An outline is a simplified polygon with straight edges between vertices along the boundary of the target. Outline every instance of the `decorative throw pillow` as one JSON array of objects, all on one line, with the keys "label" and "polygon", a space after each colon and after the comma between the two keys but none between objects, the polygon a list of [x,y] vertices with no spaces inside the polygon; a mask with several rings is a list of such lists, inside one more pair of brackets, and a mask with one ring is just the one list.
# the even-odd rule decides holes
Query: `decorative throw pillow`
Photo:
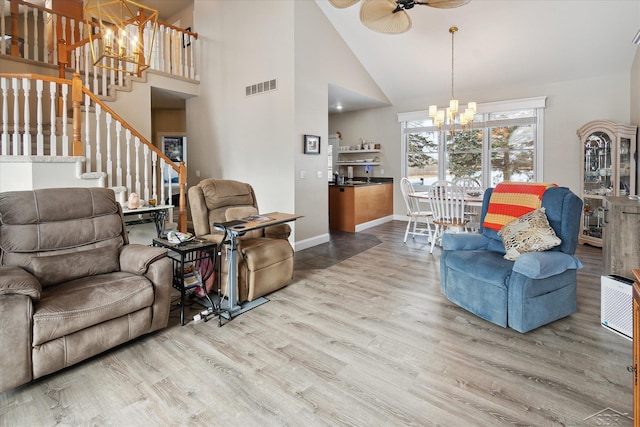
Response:
[{"label": "decorative throw pillow", "polygon": [[556,236],[554,229],[549,225],[544,206],[522,216],[508,223],[500,229],[498,233],[502,239],[506,250],[505,259],[511,260],[515,260],[523,253],[535,251],[543,251],[552,248],[561,244],[561,239]]}]

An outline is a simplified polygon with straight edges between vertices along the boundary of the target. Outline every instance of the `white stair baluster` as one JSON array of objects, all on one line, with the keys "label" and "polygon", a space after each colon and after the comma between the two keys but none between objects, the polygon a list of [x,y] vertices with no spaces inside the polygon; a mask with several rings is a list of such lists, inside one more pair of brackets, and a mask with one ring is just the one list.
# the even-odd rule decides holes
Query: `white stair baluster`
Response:
[{"label": "white stair baluster", "polygon": [[116,186],[122,186],[122,174],[121,153],[121,133],[122,127],[121,122],[117,121],[115,125],[116,131]]},{"label": "white stair baluster", "polygon": [[[43,48],[42,46],[43,54],[43,62],[46,63],[50,63],[49,41],[51,37],[49,33],[49,31],[43,31]],[[51,15],[47,12],[43,12],[43,26],[44,28],[44,24]],[[2,15],[1,12],[0,15]]]},{"label": "white stair baluster", "polygon": [[[86,42],[85,44],[76,49],[77,53],[76,60],[78,64],[76,68],[78,73],[83,73],[86,69],[85,65],[86,47],[89,45]],[[84,36],[84,22],[80,21],[78,23],[78,29],[80,40],[82,40]]]},{"label": "white stair baluster", "polygon": [[140,141],[138,137],[135,137],[135,191],[139,196],[141,193],[140,170],[140,164],[139,159],[140,161],[139,153],[140,145]]},{"label": "white stair baluster", "polygon": [[[75,44],[75,21],[73,18],[69,18],[69,28],[70,40],[67,40],[67,46]],[[77,58],[77,48],[69,51],[69,61],[70,59],[69,67],[73,69],[78,73],[77,62],[76,64]]]},{"label": "white stair baluster", "polygon": [[149,179],[149,147],[145,144],[143,147],[143,152],[144,174],[143,178],[144,184],[144,200],[148,201],[150,196]]},{"label": "white stair baluster", "polygon": [[152,159],[152,195],[151,199],[152,198],[156,200],[157,204],[162,204],[158,202],[157,191],[157,161],[158,157],[156,152],[152,151],[151,155]]},{"label": "white stair baluster", "polygon": [[85,160],[85,172],[89,173],[92,171],[91,162],[92,158],[91,141],[90,113],[91,107],[91,100],[88,94],[85,94],[85,104],[84,108],[85,112],[85,125],[84,129],[85,135],[85,148],[84,152]]},{"label": "white stair baluster", "polygon": [[86,43],[84,47],[85,52],[84,59],[84,83],[85,87],[90,88],[90,83],[89,78],[90,74],[91,64],[89,60],[90,56],[90,54],[89,50],[91,49],[91,45],[90,43]]},{"label": "white stair baluster", "polygon": [[30,93],[30,80],[27,78],[23,78],[22,85],[23,83],[24,105],[24,119],[23,148],[22,155],[31,155],[32,153],[31,143],[30,124],[29,91]]},{"label": "white stair baluster", "polygon": [[[99,92],[98,79],[99,68],[95,65],[91,68],[93,68],[93,85],[92,89],[94,94],[100,94]],[[99,46],[98,41],[94,39],[93,44],[93,48],[97,50]]]},{"label": "white stair baluster", "polygon": [[49,85],[50,107],[50,156],[57,156],[57,144],[56,125],[57,121],[56,112],[56,107],[57,85],[55,82],[50,82]]},{"label": "white stair baluster", "polygon": [[101,135],[101,126],[100,128],[101,120],[101,113],[102,113],[100,104],[96,104],[95,109],[96,122],[95,129],[95,168],[97,172],[102,172]]},{"label": "white stair baluster", "polygon": [[53,47],[53,54],[50,58],[48,62],[51,64],[56,64],[58,55],[58,48],[57,43],[59,39],[58,28],[56,24],[57,20],[57,14],[52,14],[51,19],[52,24],[53,22],[52,28],[52,32],[51,43]]},{"label": "white stair baluster", "polygon": [[160,158],[160,199],[157,204],[165,204],[165,182],[167,182],[166,173],[166,163],[163,158]]},{"label": "white stair baluster", "polygon": [[63,40],[67,46],[69,45],[69,41],[66,36],[67,32],[66,30],[67,28],[67,19],[64,15],[60,17],[61,27],[61,34],[60,34],[58,39],[55,40],[58,40],[63,39]]},{"label": "white stair baluster", "polygon": [[[9,155],[9,145],[8,122],[8,91],[7,78],[3,76],[0,80],[0,88],[2,92],[2,135],[1,140],[0,155]],[[4,10],[4,1],[0,6],[0,12]],[[1,48],[4,49],[4,44]]]},{"label": "white stair baluster", "polygon": [[34,60],[36,61],[40,61],[39,48],[39,42],[38,44],[39,34],[38,29],[40,25],[39,22],[39,10],[35,8],[33,10],[33,14],[34,36],[33,35],[34,43],[33,41],[34,48]]},{"label": "white stair baluster", "polygon": [[[6,43],[6,38],[4,37],[0,37],[0,52],[5,53],[7,44]],[[6,35],[6,29],[5,19],[0,19],[0,34],[4,35],[5,33]],[[4,1],[0,1],[0,16],[4,17],[5,16],[5,5],[8,3]]]},{"label": "white stair baluster", "polygon": [[101,77],[101,82],[102,86],[100,94],[104,96],[108,95],[108,86],[107,84],[108,70],[104,69],[100,69]]},{"label": "white stair baluster", "polygon": [[29,39],[28,16],[28,11],[23,12],[23,52],[22,57],[25,59],[31,59],[29,53],[29,45],[30,47]]},{"label": "white stair baluster", "polygon": [[170,36],[171,36],[170,32],[170,28],[166,27],[164,33],[165,49],[163,53],[164,60],[164,67],[163,71],[167,73],[171,73],[172,68],[171,47]]},{"label": "white stair baluster", "polygon": [[62,156],[69,156],[69,148],[68,125],[67,100],[68,96],[69,86],[68,84],[62,84],[61,86],[62,98],[63,102],[62,109],[62,141],[61,139],[62,147]]},{"label": "white stair baluster", "polygon": [[126,186],[129,194],[131,194],[132,190],[131,164],[131,137],[132,135],[130,130],[126,129],[125,135],[126,141]]},{"label": "white stair baluster", "polygon": [[189,46],[190,60],[190,71],[189,76],[191,79],[195,79],[195,43],[197,43],[197,40],[191,36],[190,37],[191,45]]},{"label": "white stair baluster", "polygon": [[108,183],[107,186],[110,187],[112,186],[112,176],[113,174],[111,152],[111,139],[112,131],[111,127],[112,121],[112,117],[110,113],[106,112],[105,114],[106,150],[106,167],[107,179]]},{"label": "white stair baluster", "polygon": [[43,87],[44,81],[39,79],[36,82],[37,104],[37,127],[36,148],[36,152],[38,156],[44,156],[44,146],[43,123],[42,97]]},{"label": "white stair baluster", "polygon": [[19,150],[20,146],[19,121],[20,118],[19,113],[19,82],[17,78],[12,78],[12,87],[14,95],[13,115],[14,119],[14,126],[12,144],[12,155],[21,155]]}]

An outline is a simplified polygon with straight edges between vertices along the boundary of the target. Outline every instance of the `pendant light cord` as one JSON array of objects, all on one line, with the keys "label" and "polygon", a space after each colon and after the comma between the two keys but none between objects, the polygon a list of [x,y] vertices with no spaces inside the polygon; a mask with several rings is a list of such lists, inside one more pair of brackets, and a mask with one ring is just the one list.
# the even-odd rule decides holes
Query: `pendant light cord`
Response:
[{"label": "pendant light cord", "polygon": [[458,27],[452,26],[454,27],[450,27],[449,31],[451,34],[451,99],[455,99],[454,96],[454,34],[458,31]]}]

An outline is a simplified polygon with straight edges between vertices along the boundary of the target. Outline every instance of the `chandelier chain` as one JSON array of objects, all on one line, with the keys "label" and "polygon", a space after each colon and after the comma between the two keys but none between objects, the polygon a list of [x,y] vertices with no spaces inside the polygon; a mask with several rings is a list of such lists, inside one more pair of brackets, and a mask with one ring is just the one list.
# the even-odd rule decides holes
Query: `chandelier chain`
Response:
[{"label": "chandelier chain", "polygon": [[456,31],[458,31],[458,28],[454,26],[449,29],[449,31],[451,34],[451,99],[455,99],[454,96],[454,36]]},{"label": "chandelier chain", "polygon": [[429,115],[433,121],[434,125],[440,130],[445,120],[450,126],[450,131],[452,135],[455,133],[456,120],[464,131],[472,126],[475,114],[477,110],[477,106],[476,102],[469,102],[464,110],[459,104],[459,100],[455,98],[454,92],[455,86],[455,34],[458,30],[458,27],[453,26],[448,29],[451,35],[451,98],[449,103],[449,107],[441,110],[435,105],[429,105]]}]

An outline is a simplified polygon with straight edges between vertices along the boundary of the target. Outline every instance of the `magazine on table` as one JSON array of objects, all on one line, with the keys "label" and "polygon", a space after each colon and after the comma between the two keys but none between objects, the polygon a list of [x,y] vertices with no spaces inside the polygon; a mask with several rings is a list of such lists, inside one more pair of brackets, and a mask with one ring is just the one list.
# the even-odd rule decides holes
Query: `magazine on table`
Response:
[{"label": "magazine on table", "polygon": [[265,222],[270,221],[273,219],[272,218],[262,215],[254,215],[243,218],[243,220],[249,222]]}]

